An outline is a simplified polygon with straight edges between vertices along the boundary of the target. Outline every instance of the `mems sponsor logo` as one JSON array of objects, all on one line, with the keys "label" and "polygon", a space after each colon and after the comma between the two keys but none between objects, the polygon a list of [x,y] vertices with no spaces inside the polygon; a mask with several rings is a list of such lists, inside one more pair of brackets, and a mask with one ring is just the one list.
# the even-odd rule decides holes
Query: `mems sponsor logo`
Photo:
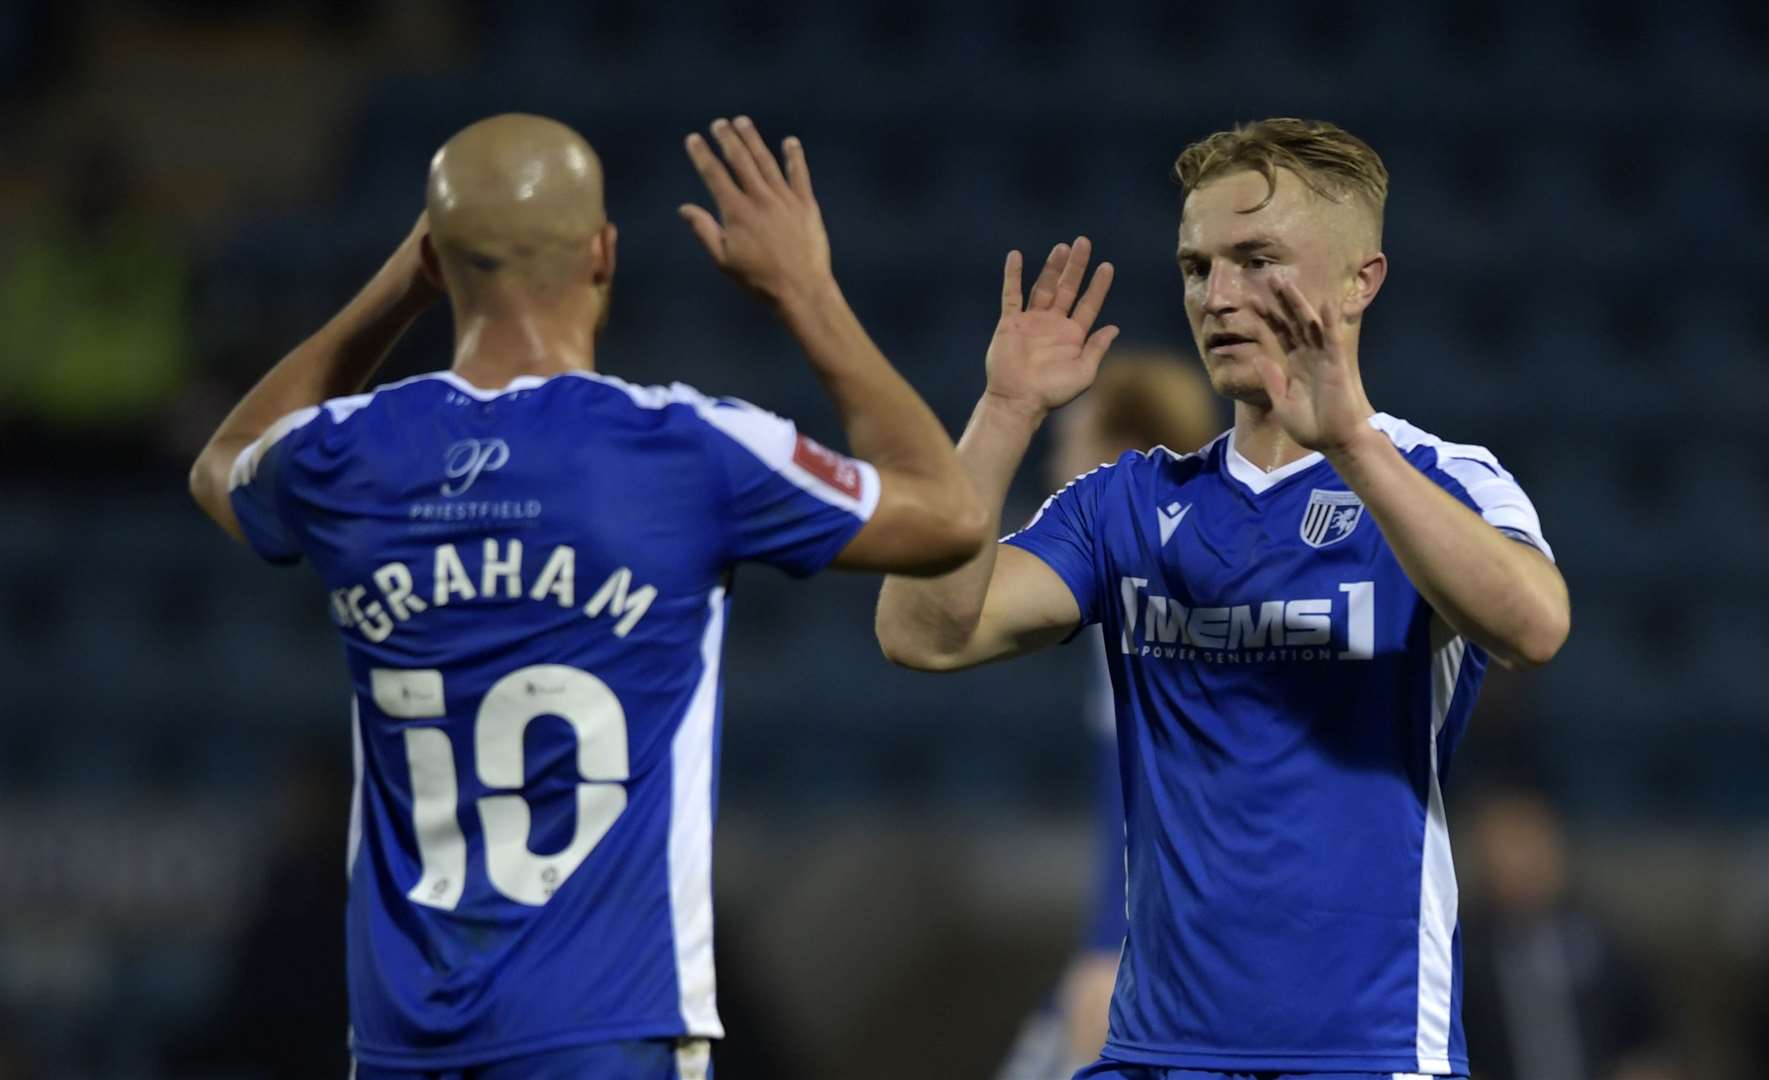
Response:
[{"label": "mems sponsor logo", "polygon": [[[371,642],[383,642],[403,624],[430,609],[477,601],[525,600],[571,608],[579,606],[576,551],[569,545],[556,545],[531,580],[523,577],[523,545],[520,539],[484,539],[476,572],[471,571],[454,543],[436,545],[431,562],[429,588],[420,588],[411,568],[405,562],[387,562],[372,573],[373,586],[362,584],[330,592],[332,618],[343,628],[357,630]],[[580,607],[588,619],[611,618],[614,636],[624,639],[643,618],[658,594],[654,585],[637,583],[631,568],[619,567],[600,582]]]},{"label": "mems sponsor logo", "polygon": [[1174,598],[1148,592],[1148,578],[1122,577],[1119,584],[1124,616],[1120,650],[1126,655],[1210,663],[1245,663],[1371,659],[1374,649],[1374,582],[1365,581],[1340,584],[1337,596],[1259,601],[1236,605],[1188,607]]}]

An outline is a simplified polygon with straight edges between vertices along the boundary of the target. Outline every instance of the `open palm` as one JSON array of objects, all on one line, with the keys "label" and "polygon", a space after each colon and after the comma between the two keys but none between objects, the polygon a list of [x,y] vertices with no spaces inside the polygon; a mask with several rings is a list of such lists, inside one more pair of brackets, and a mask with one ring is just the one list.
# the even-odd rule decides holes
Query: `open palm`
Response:
[{"label": "open palm", "polygon": [[1078,237],[1073,245],[1060,243],[1052,249],[1028,297],[1022,300],[1022,256],[1017,250],[1009,253],[1004,271],[1001,315],[987,353],[988,393],[1022,406],[1048,413],[1072,400],[1092,385],[1106,351],[1119,333],[1116,325],[1092,330],[1113,279],[1113,265],[1102,262],[1082,293],[1092,246],[1086,237]]},{"label": "open palm", "polygon": [[1357,361],[1355,341],[1337,302],[1310,303],[1292,278],[1275,277],[1270,298],[1256,298],[1252,308],[1269,326],[1284,357],[1282,362],[1263,356],[1257,362],[1273,413],[1283,429],[1298,445],[1330,454],[1352,442],[1365,428],[1373,412],[1364,390]]}]

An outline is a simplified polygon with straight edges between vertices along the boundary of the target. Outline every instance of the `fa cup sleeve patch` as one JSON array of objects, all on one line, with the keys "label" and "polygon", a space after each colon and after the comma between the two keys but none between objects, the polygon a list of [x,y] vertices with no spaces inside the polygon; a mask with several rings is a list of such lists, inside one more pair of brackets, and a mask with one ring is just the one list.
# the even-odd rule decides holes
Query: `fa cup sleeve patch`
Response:
[{"label": "fa cup sleeve patch", "polygon": [[854,460],[831,450],[805,435],[799,433],[793,457],[794,463],[811,475],[850,498],[859,499],[862,493],[861,472]]}]

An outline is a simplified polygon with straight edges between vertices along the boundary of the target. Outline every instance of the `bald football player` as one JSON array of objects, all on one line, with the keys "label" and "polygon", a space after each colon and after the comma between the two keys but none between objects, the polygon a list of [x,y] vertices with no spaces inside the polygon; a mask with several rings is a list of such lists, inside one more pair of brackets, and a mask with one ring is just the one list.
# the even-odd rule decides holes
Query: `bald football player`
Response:
[{"label": "bald football player", "polygon": [[[985,515],[939,422],[869,339],[839,291],[802,146],[786,139],[783,166],[747,118],[720,120],[685,144],[716,208],[680,211],[717,266],[777,312],[839,410],[853,457],[820,446],[778,415],[681,386],[635,386],[598,372],[598,333],[608,316],[619,234],[604,210],[602,167],[587,141],[545,117],[508,115],[468,126],[438,151],[429,170],[426,213],[358,297],[272,369],[221,425],[191,472],[192,494],[218,525],[276,564],[309,559],[324,580],[350,668],[357,779],[348,857],[351,1047],[357,1078],[681,1078],[709,1076],[709,1040],[720,1037],[712,959],[711,850],[727,586],[737,563],[759,560],[803,576],[828,566],[915,575],[944,572],[971,560],[985,540]],[[456,336],[450,369],[361,392],[390,348],[422,310],[446,295]]]}]

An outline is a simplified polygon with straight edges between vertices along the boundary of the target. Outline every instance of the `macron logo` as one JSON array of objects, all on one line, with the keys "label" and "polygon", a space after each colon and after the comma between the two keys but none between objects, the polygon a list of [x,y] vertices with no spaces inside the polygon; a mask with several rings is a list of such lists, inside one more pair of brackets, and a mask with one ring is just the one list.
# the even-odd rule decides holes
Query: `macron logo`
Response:
[{"label": "macron logo", "polygon": [[1161,546],[1165,545],[1192,507],[1192,504],[1181,505],[1175,501],[1164,509],[1158,508],[1158,512]]}]

